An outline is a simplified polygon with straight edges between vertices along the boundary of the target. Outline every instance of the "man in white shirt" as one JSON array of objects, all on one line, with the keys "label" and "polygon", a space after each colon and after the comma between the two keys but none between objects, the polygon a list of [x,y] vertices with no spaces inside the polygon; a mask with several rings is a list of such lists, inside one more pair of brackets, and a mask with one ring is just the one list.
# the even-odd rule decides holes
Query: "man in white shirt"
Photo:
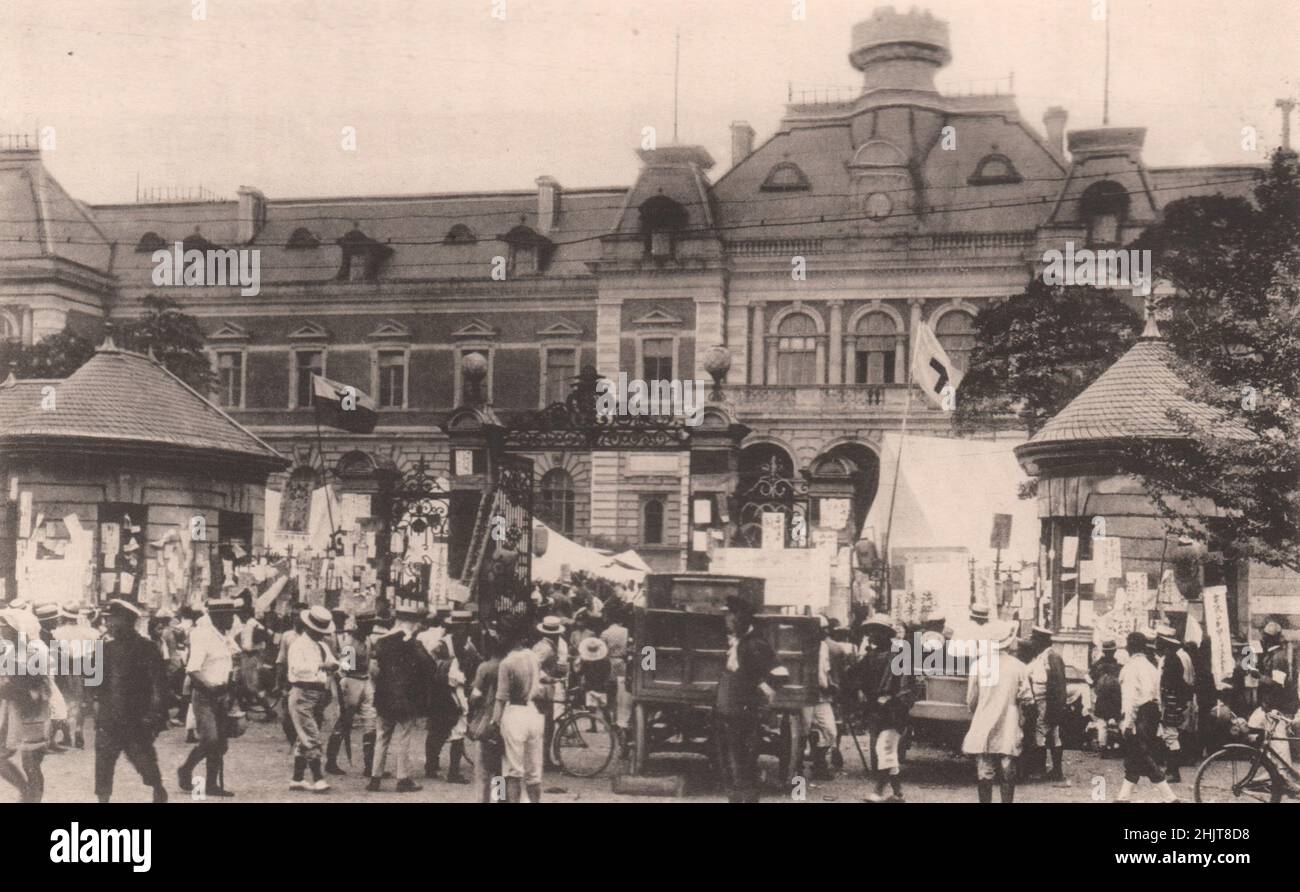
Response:
[{"label": "man in white shirt", "polygon": [[230,681],[234,666],[232,650],[227,635],[233,625],[235,602],[228,599],[214,599],[207,602],[207,613],[197,621],[190,635],[189,655],[186,667],[192,690],[191,710],[194,717],[198,742],[177,771],[180,789],[188,792],[193,789],[192,774],[199,762],[206,762],[206,780],[204,796],[229,797],[235,795],[224,788],[222,781],[223,758],[227,748],[226,719],[229,706]]},{"label": "man in white shirt", "polygon": [[[305,634],[297,636],[289,647],[288,655],[289,709],[296,733],[294,768],[290,789],[326,792],[331,787],[322,777],[321,729],[325,711],[331,697],[331,680],[333,671],[338,668],[339,663],[324,641],[335,632],[331,611],[317,605],[302,611],[301,618]],[[309,784],[303,779],[307,768],[311,770],[313,781]]]},{"label": "man in white shirt", "polygon": [[1178,798],[1169,785],[1159,761],[1161,746],[1159,737],[1160,713],[1160,674],[1151,656],[1147,639],[1140,631],[1128,634],[1126,646],[1130,656],[1120,673],[1122,708],[1121,730],[1123,741],[1125,780],[1115,801],[1128,802],[1137,782],[1144,776],[1157,787],[1164,802],[1176,802]]}]

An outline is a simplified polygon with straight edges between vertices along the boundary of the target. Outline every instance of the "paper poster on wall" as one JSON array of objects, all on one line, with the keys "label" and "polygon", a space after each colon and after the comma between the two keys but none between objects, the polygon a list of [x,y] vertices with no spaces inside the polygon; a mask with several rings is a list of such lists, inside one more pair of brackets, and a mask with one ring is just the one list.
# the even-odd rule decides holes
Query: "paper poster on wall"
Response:
[{"label": "paper poster on wall", "polygon": [[838,498],[821,498],[819,502],[819,516],[818,525],[825,529],[836,531],[843,529],[848,523],[852,503],[850,499]]},{"label": "paper poster on wall", "polygon": [[1080,585],[1094,584],[1095,580],[1094,562],[1090,560],[1079,560],[1079,568],[1078,581]]},{"label": "paper poster on wall", "polygon": [[1112,579],[1123,579],[1121,548],[1121,540],[1117,537],[1098,537],[1093,539],[1093,564],[1094,576],[1098,583],[1104,585]]},{"label": "paper poster on wall", "polygon": [[1128,597],[1133,603],[1142,605],[1142,609],[1150,609],[1149,600],[1151,596],[1147,574],[1143,571],[1129,571],[1124,574],[1125,587]]},{"label": "paper poster on wall", "polygon": [[1073,568],[1077,557],[1078,549],[1078,538],[1073,536],[1065,536],[1062,540],[1062,567]]},{"label": "paper poster on wall", "polygon": [[709,525],[712,521],[712,503],[710,499],[695,499],[693,505],[693,515],[694,523],[698,525]]},{"label": "paper poster on wall", "polygon": [[455,451],[455,474],[458,476],[467,476],[473,474],[473,454],[472,450],[460,449]]},{"label": "paper poster on wall", "polygon": [[696,530],[692,532],[692,550],[698,552],[707,552],[709,549],[709,536],[707,530]]}]

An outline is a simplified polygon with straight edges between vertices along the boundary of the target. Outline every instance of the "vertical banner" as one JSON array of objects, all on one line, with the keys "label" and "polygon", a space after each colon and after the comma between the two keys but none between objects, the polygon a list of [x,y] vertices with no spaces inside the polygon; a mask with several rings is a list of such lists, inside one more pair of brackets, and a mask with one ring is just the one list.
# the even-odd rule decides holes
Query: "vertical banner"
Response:
[{"label": "vertical banner", "polygon": [[1210,586],[1203,589],[1203,599],[1205,611],[1205,633],[1209,635],[1211,646],[1211,658],[1216,684],[1223,688],[1225,680],[1232,678],[1234,664],[1232,652],[1226,586]]}]

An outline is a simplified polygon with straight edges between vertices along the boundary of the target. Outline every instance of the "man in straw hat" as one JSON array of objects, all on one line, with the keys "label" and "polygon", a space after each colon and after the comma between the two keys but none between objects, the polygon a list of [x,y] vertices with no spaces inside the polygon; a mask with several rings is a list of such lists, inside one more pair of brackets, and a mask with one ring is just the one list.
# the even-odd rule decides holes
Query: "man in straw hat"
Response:
[{"label": "man in straw hat", "polygon": [[223,786],[224,755],[228,747],[226,723],[230,704],[230,682],[234,666],[231,644],[227,636],[234,623],[235,602],[230,599],[212,599],[206,603],[206,613],[198,619],[190,635],[190,650],[186,668],[191,685],[191,710],[194,717],[197,743],[177,771],[179,787],[186,792],[193,790],[192,773],[200,762],[205,762],[205,783],[203,794],[208,797],[230,797],[235,795]]},{"label": "man in straw hat", "polygon": [[[288,681],[290,685],[288,705],[296,733],[293,776],[289,786],[291,790],[305,790],[319,793],[328,791],[331,787],[322,777],[321,725],[331,697],[331,677],[339,663],[324,641],[335,632],[331,612],[318,604],[302,611],[300,617],[305,632],[292,642],[288,656]],[[310,783],[304,779],[308,767],[313,775]]]},{"label": "man in straw hat", "polygon": [[[568,626],[568,621],[560,615],[547,615],[536,627],[536,632],[540,636],[532,648],[542,672],[539,703],[544,712],[544,739],[548,741],[553,738],[556,704],[564,699],[562,687],[566,679],[569,662],[569,652],[565,634]],[[547,768],[556,768],[549,747],[544,747],[544,763]]]},{"label": "man in straw hat", "polygon": [[774,674],[779,667],[776,652],[754,625],[755,608],[746,599],[733,595],[726,599],[726,622],[729,635],[729,647],[724,672],[718,683],[716,705],[723,777],[730,802],[751,803],[760,801],[758,762],[761,727],[780,680]]},{"label": "man in straw hat", "polygon": [[[51,698],[57,691],[51,677],[45,673],[22,672],[18,673],[0,673],[0,776],[19,790],[23,802],[40,802],[43,797],[44,778],[41,766],[46,746],[46,727],[51,715]],[[39,623],[29,610],[11,607],[0,609],[0,649],[28,661],[47,659],[48,650],[40,638]],[[14,756],[20,757],[21,769],[12,762]]]},{"label": "man in straw hat", "polygon": [[97,693],[97,710],[95,724],[95,793],[100,802],[108,802],[112,793],[115,768],[119,755],[124,753],[145,784],[153,789],[153,803],[167,802],[154,744],[155,738],[166,724],[166,671],[162,656],[155,643],[137,633],[136,624],[142,613],[140,606],[126,599],[114,599],[107,604],[108,640],[103,643],[103,678]]},{"label": "man in straw hat", "polygon": [[1016,763],[1023,747],[1024,725],[1022,711],[1031,708],[1034,701],[1026,665],[1013,654],[1017,628],[1011,621],[998,626],[990,625],[991,634],[997,635],[992,648],[979,655],[968,680],[967,703],[973,717],[962,746],[963,752],[976,757],[978,799],[982,803],[992,803],[993,783],[1000,778],[1000,800],[1005,803],[1013,802],[1016,779]]},{"label": "man in straw hat", "polygon": [[1148,638],[1143,633],[1134,631],[1128,635],[1126,645],[1130,656],[1120,673],[1123,716],[1120,728],[1123,735],[1124,767],[1124,782],[1115,801],[1128,802],[1136,783],[1145,776],[1156,786],[1164,802],[1177,802],[1178,798],[1171,789],[1160,764],[1162,749],[1159,733],[1160,713],[1160,675],[1150,655]]},{"label": "man in straw hat", "polygon": [[[875,786],[863,797],[866,802],[904,802],[900,771],[899,744],[915,695],[915,682],[909,671],[894,672],[892,643],[896,635],[896,625],[888,614],[878,613],[867,619],[863,626],[868,649],[852,670],[853,684],[861,694],[868,744],[870,774]],[[883,795],[887,786],[892,790],[889,797]]]},{"label": "man in straw hat", "polygon": [[394,609],[395,620],[391,631],[375,640],[372,656],[371,669],[375,687],[375,703],[380,722],[380,732],[367,791],[379,792],[388,754],[393,753],[397,792],[414,792],[422,788],[410,778],[409,752],[419,729],[420,722],[427,712],[434,669],[432,657],[416,638],[417,624],[426,612],[424,603],[399,600]]}]

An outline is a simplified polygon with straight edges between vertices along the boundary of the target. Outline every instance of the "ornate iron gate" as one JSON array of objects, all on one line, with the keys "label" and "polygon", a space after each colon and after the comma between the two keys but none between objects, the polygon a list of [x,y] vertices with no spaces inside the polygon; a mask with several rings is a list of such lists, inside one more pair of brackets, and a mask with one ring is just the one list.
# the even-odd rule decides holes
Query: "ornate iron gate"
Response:
[{"label": "ornate iron gate", "polygon": [[447,577],[448,501],[450,494],[431,473],[422,457],[393,483],[387,493],[388,541],[380,544],[387,559],[383,577],[392,588],[395,601],[427,604],[431,593],[438,598],[438,588]]},{"label": "ornate iron gate", "polygon": [[805,547],[809,545],[809,533],[812,527],[811,500],[807,481],[796,477],[784,477],[776,459],[772,457],[765,465],[760,476],[749,486],[735,495],[737,524],[733,544],[744,547],[758,547],[762,545],[763,515],[767,513],[781,513],[784,517],[785,547]]}]

